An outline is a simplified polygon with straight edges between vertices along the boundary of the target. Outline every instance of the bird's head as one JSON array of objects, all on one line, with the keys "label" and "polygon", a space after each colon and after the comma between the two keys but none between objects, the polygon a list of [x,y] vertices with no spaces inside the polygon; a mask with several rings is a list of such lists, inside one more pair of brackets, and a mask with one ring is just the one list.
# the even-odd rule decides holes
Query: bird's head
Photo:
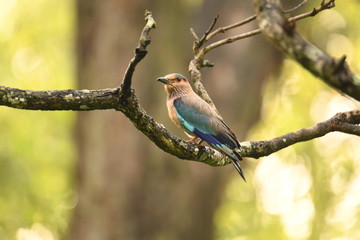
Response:
[{"label": "bird's head", "polygon": [[166,76],[157,78],[157,81],[164,83],[165,87],[165,92],[170,96],[177,95],[179,96],[187,94],[191,92],[192,90],[191,86],[187,78],[180,74],[177,73],[167,74]]}]

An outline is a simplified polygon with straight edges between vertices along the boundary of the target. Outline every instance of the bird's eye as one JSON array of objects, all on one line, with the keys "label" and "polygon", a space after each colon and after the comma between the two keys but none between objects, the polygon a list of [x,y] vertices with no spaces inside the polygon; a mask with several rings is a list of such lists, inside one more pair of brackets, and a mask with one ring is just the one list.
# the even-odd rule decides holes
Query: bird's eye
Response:
[{"label": "bird's eye", "polygon": [[183,79],[180,78],[176,78],[176,81],[179,82]]}]

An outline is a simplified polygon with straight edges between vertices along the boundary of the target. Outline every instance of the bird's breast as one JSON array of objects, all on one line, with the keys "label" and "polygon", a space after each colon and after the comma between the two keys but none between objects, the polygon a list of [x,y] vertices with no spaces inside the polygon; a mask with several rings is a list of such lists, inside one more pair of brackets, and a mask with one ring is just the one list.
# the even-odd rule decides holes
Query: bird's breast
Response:
[{"label": "bird's breast", "polygon": [[172,122],[179,127],[181,127],[181,125],[180,125],[176,110],[174,106],[174,99],[168,99],[167,102],[167,107],[169,116]]}]

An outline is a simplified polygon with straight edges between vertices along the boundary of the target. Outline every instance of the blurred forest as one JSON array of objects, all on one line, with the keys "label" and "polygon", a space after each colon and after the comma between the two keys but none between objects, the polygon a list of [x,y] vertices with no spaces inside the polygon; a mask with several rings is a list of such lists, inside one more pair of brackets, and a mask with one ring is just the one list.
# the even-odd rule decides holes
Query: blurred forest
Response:
[{"label": "blurred forest", "polygon": [[[32,240],[79,239],[93,240],[132,239],[208,239],[227,240],[292,239],[333,240],[360,239],[360,155],[360,138],[340,133],[331,133],[321,138],[292,146],[259,160],[245,159],[243,165],[249,183],[244,183],[231,166],[214,168],[200,163],[179,160],[160,150],[138,131],[121,113],[113,111],[69,112],[26,111],[0,107],[0,239]],[[133,86],[143,107],[156,119],[177,135],[186,138],[185,134],[171,123],[167,116],[163,87],[154,80],[172,71],[187,74],[188,64],[192,57],[192,38],[188,29],[192,26],[199,35],[205,31],[215,15],[220,13],[219,26],[228,25],[253,14],[252,1],[178,0],[173,1],[49,0],[3,0],[0,9],[0,85],[34,90],[77,89],[97,89],[118,86],[135,48],[144,24],[143,17],[145,8],[151,10],[157,23],[147,57],[136,68]],[[221,47],[206,57],[216,64],[213,69],[202,69],[204,84],[222,115],[241,141],[248,140],[264,140],[326,120],[338,112],[359,108],[359,103],[336,92],[292,61],[284,57],[260,35]],[[355,72],[360,73],[360,39],[358,10],[360,2],[355,0],[338,1],[335,8],[296,23],[298,31],[323,50],[336,57],[347,55],[349,64]],[[298,12],[308,11],[319,5],[321,1],[310,0]],[[256,28],[256,22],[227,34],[231,35]],[[289,8],[301,1],[284,1]]]}]

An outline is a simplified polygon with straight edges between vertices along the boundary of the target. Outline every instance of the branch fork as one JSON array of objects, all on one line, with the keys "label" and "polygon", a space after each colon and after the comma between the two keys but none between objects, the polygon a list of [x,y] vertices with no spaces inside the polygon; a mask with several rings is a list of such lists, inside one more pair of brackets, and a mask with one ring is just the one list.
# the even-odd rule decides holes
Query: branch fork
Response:
[{"label": "branch fork", "polygon": [[[194,84],[194,89],[196,93],[216,109],[215,105],[204,87],[202,83],[200,69],[204,67],[213,67],[215,63],[212,63],[208,60],[205,59],[205,55],[209,52],[224,45],[246,38],[254,36],[261,33],[262,29],[259,28],[245,33],[222,39],[210,44],[205,45],[217,35],[242,26],[256,20],[258,14],[255,14],[245,19],[230,25],[218,28],[214,30],[216,24],[219,18],[219,15],[216,16],[200,40],[193,28],[189,28],[194,39],[193,50],[194,57],[189,64],[189,71],[191,78],[191,80]],[[293,31],[295,22],[308,17],[312,17],[324,10],[332,8],[335,6],[335,0],[323,0],[320,7],[316,8],[309,12],[297,15],[288,19],[284,25],[284,28],[289,32]],[[290,10],[279,10],[284,14],[290,13],[298,9],[308,1],[305,0]]]},{"label": "branch fork", "polygon": [[[194,143],[185,141],[173,135],[161,124],[155,121],[140,105],[135,92],[131,87],[133,73],[137,64],[145,57],[147,52],[146,47],[151,43],[150,32],[157,26],[151,12],[146,12],[146,24],[141,34],[138,46],[135,51],[135,55],[130,61],[120,87],[97,90],[72,90],[40,91],[24,90],[0,86],[0,105],[19,109],[40,110],[63,110],[86,111],[101,109],[112,109],[122,112],[134,125],[138,129],[161,149],[179,158],[202,162],[212,166],[223,166],[230,163],[229,159],[219,152],[206,146],[199,146]],[[241,142],[240,154],[245,157],[257,158],[265,156],[296,143],[320,137],[330,132],[337,131],[360,136],[360,110],[356,110],[337,114],[333,117],[312,127],[298,130],[266,141]],[[200,40],[192,29],[195,40],[194,47],[194,59],[190,62],[189,71],[198,94],[212,104],[212,102],[201,82],[200,68],[213,65],[203,58],[207,52],[232,41],[257,34],[260,30],[255,30],[242,35],[224,39],[204,47],[206,43],[216,35],[242,25],[257,18],[262,32],[270,38],[272,30],[264,26],[278,24],[271,21],[268,15],[272,13],[268,8],[262,6],[270,3],[275,4],[273,10],[282,16],[281,8],[276,4],[277,0],[253,0],[257,3],[256,8],[258,12],[257,17],[252,16],[235,24],[213,30],[218,18],[217,16]],[[332,65],[326,65],[335,81],[341,75],[343,79],[342,84],[352,76],[345,57],[335,60],[325,56],[324,59],[330,61]],[[320,8],[327,9],[333,6],[334,0],[324,1]],[[290,44],[291,54],[296,60],[298,54]],[[285,36],[291,45],[292,38],[299,38],[295,32],[295,36]],[[337,89],[353,87],[351,80],[347,86],[343,86]],[[304,42],[302,50],[306,51],[309,46]],[[352,96],[357,99],[357,88],[356,87]],[[317,50],[316,55],[323,56],[321,51]],[[302,19],[303,14],[293,18]],[[316,76],[328,78],[320,73]],[[286,44],[279,44],[284,48]],[[357,77],[358,86],[360,81]],[[309,15],[314,14],[314,10]]]}]

